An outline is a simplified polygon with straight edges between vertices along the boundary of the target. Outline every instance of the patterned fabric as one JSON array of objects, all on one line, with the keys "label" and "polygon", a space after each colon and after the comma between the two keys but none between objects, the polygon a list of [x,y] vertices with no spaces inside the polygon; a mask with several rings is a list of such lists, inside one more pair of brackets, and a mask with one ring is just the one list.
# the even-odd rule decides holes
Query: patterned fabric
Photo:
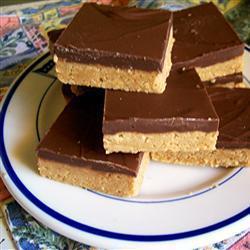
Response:
[{"label": "patterned fabric", "polygon": [[74,0],[61,1],[45,4],[33,4],[21,9],[16,9],[17,6],[2,8],[2,14],[0,17],[0,87],[9,86],[18,73],[20,73],[31,61],[35,57],[46,50],[48,46],[47,37],[47,32],[53,29],[65,27],[79,9],[83,1],[81,0]]},{"label": "patterned fabric", "polygon": [[30,215],[21,208],[14,200],[7,202],[2,206],[3,213],[7,221],[8,226],[16,243],[17,248],[21,250],[35,250],[46,249],[55,250],[59,249],[66,250],[89,250],[90,247],[81,243],[76,242],[66,238],[49,229],[38,222]]},{"label": "patterned fabric", "polygon": [[11,235],[8,230],[8,227],[6,226],[5,219],[0,208],[0,249],[7,250],[14,249],[14,244],[11,239]]},{"label": "patterned fabric", "polygon": [[[55,250],[94,250],[95,248],[76,242],[66,238],[51,230],[37,221],[30,215],[18,205],[18,203],[11,199],[2,204],[2,208],[3,214],[6,219],[7,224],[10,231],[18,249],[21,250],[40,250],[44,249]],[[238,234],[233,237],[203,248],[197,248],[193,250],[248,250],[250,245],[250,232],[245,231]],[[1,237],[0,240],[1,243]]]},{"label": "patterned fabric", "polygon": [[[0,24],[0,101],[15,77],[38,55],[46,50],[48,46],[47,37],[47,32],[52,29],[65,27],[79,9],[84,0],[55,0],[44,3],[34,3],[26,5],[1,7]],[[21,208],[12,198],[7,200],[6,199],[11,197],[0,178],[0,203],[2,210],[0,214],[0,249],[13,249],[13,244],[7,228],[9,229],[13,238],[17,248],[24,250],[57,249],[61,250],[65,249],[80,250],[95,249],[91,247],[68,239],[60,235],[38,222],[30,215]],[[250,0],[212,0],[225,15],[226,18],[232,23],[239,35],[246,43],[250,44]],[[89,0],[106,4],[127,4],[131,6],[135,5],[145,8],[163,8],[173,10],[177,10],[195,5],[201,2],[208,2],[209,0],[130,0]],[[195,250],[245,250],[250,249],[250,235],[248,230],[239,234],[234,237],[206,247]],[[7,227],[2,219],[5,218]]]}]

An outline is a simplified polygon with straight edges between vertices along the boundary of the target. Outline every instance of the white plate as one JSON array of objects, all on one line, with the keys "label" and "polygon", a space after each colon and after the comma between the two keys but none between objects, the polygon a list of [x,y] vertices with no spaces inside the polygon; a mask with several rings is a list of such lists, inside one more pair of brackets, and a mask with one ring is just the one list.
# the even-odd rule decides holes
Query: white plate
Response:
[{"label": "white plate", "polygon": [[122,248],[157,249],[165,248],[176,249],[197,247],[221,240],[245,229],[250,225],[249,217],[250,189],[250,168],[224,169],[217,169],[177,166],[155,163],[151,162],[145,177],[140,195],[132,199],[118,198],[56,182],[41,177],[37,174],[35,149],[40,139],[61,111],[65,104],[61,91],[61,85],[54,76],[52,63],[48,53],[37,60],[20,75],[10,89],[2,104],[0,120],[0,146],[2,161],[1,174],[6,185],[17,201],[30,213],[37,219],[59,233],[81,242],[104,248]]}]

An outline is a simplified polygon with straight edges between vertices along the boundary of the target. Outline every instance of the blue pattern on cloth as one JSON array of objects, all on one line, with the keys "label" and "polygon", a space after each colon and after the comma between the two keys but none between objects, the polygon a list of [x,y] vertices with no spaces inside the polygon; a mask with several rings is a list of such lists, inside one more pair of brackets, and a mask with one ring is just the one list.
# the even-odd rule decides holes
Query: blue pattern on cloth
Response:
[{"label": "blue pattern on cloth", "polygon": [[20,250],[45,250],[43,249],[52,250],[91,250],[90,246],[71,240],[57,233],[40,223],[36,220],[29,214],[16,202],[16,201],[12,200],[5,203],[2,208],[5,217],[7,221],[7,223],[17,247]]}]

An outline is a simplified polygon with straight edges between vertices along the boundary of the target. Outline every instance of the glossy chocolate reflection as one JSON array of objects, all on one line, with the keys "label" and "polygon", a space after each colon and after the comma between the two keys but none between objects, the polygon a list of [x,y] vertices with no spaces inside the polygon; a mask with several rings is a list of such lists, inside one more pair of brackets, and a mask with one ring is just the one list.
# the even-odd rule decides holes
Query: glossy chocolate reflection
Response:
[{"label": "glossy chocolate reflection", "polygon": [[172,24],[172,13],[165,10],[161,10],[141,9],[133,7],[114,7],[87,3],[81,8],[67,28],[55,43],[55,54],[60,58],[69,61],[84,63],[93,63],[116,67],[131,68],[129,67],[146,70],[161,70],[165,59],[165,53]]},{"label": "glossy chocolate reflection", "polygon": [[230,25],[225,19],[224,17],[213,3],[204,4],[183,10],[174,12],[173,18],[174,36],[175,41],[172,52],[172,61],[174,68],[182,68],[203,67],[217,63],[226,61],[241,55],[243,55],[244,49],[244,44],[238,37]]},{"label": "glossy chocolate reflection", "polygon": [[207,91],[212,101],[220,120],[219,130],[219,134],[216,147],[219,148],[250,148],[250,89],[244,88],[243,89],[237,88],[233,89],[223,88],[209,88]]},{"label": "glossy chocolate reflection", "polygon": [[163,94],[127,93],[129,92],[107,90],[105,96],[105,106],[103,126],[103,134],[113,134],[122,131],[131,131],[147,133],[174,131],[184,132],[187,131],[204,131],[208,132],[217,130],[218,126],[218,118],[204,86],[197,74],[194,70],[191,70],[183,72],[171,71],[170,75],[167,80],[168,84]]}]

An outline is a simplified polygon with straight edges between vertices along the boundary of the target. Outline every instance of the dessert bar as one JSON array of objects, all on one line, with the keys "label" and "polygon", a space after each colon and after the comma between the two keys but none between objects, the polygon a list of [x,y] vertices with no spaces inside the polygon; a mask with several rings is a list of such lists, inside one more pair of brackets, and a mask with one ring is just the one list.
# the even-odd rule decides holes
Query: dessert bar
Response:
[{"label": "dessert bar", "polygon": [[56,29],[49,31],[47,35],[48,35],[49,41],[49,49],[52,56],[54,55],[54,45],[57,40],[61,34],[64,30],[64,28],[60,29]]},{"label": "dessert bar", "polygon": [[64,83],[87,86],[132,91],[162,93],[166,86],[166,79],[169,73],[171,66],[171,53],[173,41],[172,34],[172,13],[166,10],[161,10],[141,9],[133,7],[116,7],[85,3],[69,25],[62,33],[54,46],[54,60],[56,64],[56,70],[59,80]]},{"label": "dessert bar", "polygon": [[182,72],[171,71],[168,81],[167,87],[163,94],[128,93],[123,91],[115,91],[107,90],[105,94],[105,100],[103,124],[104,143],[104,147],[107,153],[116,152],[153,152],[170,150],[177,151],[181,150],[186,151],[211,150],[215,148],[216,139],[218,134],[218,125],[219,121],[205,88],[194,69]]},{"label": "dessert bar", "polygon": [[[172,59],[173,67],[185,70],[191,68],[195,68],[199,75],[202,81],[219,84],[220,83],[225,85],[229,82],[234,82],[239,83],[239,78],[242,74],[243,66],[243,61],[244,43],[239,38],[231,26],[213,3],[208,3],[183,10],[174,12],[174,19],[173,23],[174,29],[174,37],[175,41],[172,52]],[[227,75],[228,77],[226,82]]]},{"label": "dessert bar", "polygon": [[106,155],[103,147],[102,138],[102,119],[103,113],[104,91],[100,90],[86,92],[83,96],[75,97],[71,100],[39,145],[37,150],[38,158],[38,169],[40,174],[51,179],[102,192],[119,196],[134,196],[139,192],[145,170],[149,160],[149,155],[144,153],[132,154],[122,154],[122,153]]},{"label": "dessert bar", "polygon": [[158,152],[152,153],[152,159],[169,163],[173,163],[189,165],[194,165],[218,167],[220,166],[227,167],[250,166],[250,89],[239,89],[213,88],[209,88],[208,93],[213,103],[220,120],[219,130],[219,134],[216,146],[216,150],[212,151],[186,152],[172,152],[174,151]]}]

